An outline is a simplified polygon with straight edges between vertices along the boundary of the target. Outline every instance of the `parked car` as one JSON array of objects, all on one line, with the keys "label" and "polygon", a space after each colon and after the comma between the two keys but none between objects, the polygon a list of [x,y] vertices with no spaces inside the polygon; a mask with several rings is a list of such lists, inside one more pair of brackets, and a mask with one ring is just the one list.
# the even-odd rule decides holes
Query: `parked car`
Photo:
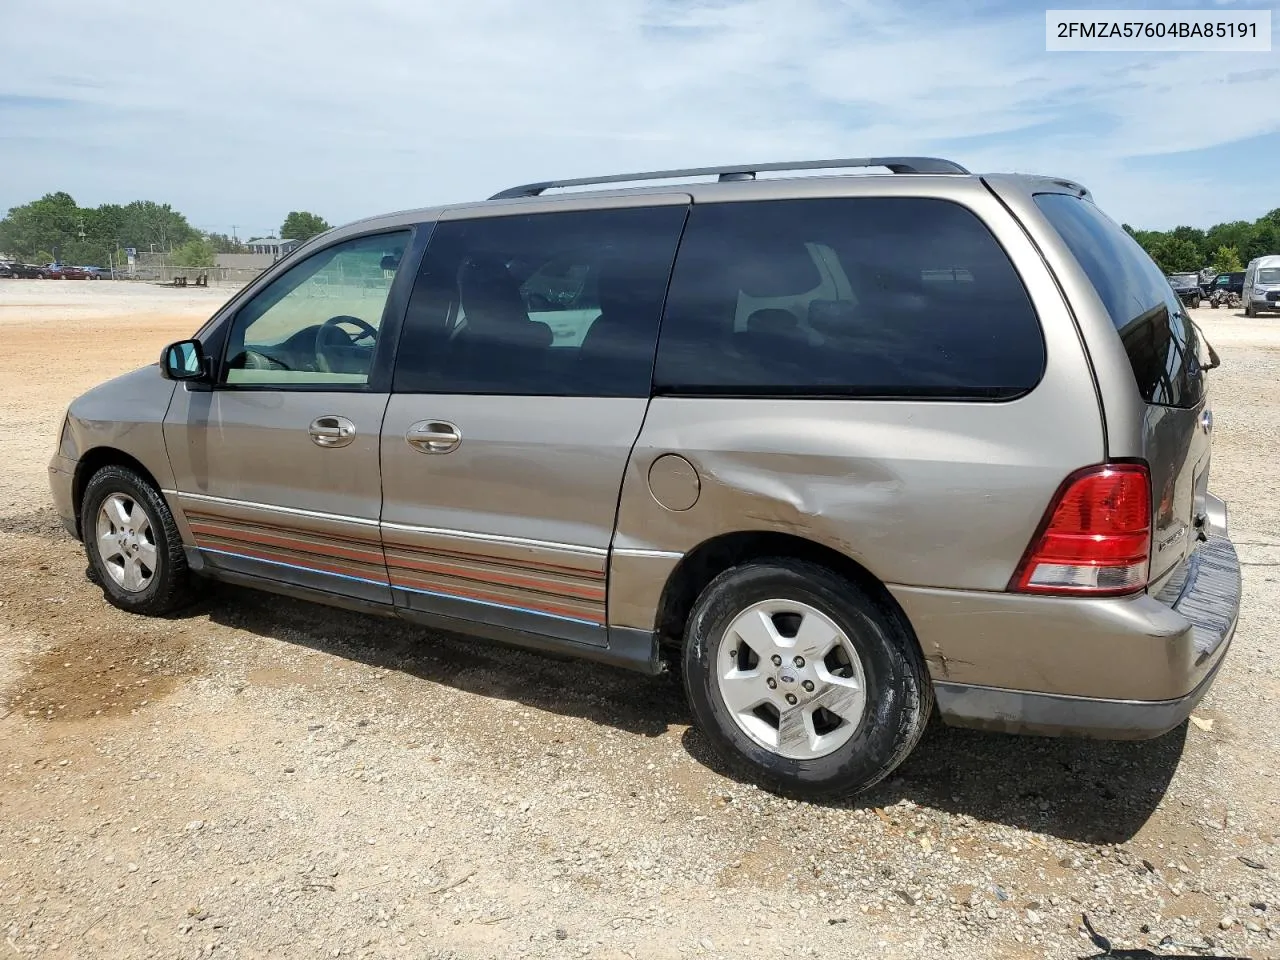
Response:
[{"label": "parked car", "polygon": [[0,260],[0,279],[8,279],[16,277],[15,266],[13,262],[5,260]]},{"label": "parked car", "polygon": [[[1212,425],[1207,371],[1218,363],[1158,267],[1083,187],[1058,178],[970,174],[952,161],[904,157],[659,172],[521,185],[482,201],[365,219],[308,241],[231,299],[191,338],[167,346],[159,362],[97,387],[71,403],[49,470],[55,505],[110,604],[161,617],[189,602],[206,577],[654,673],[677,667],[699,729],[728,765],[769,789],[808,797],[846,794],[879,782],[911,752],[936,704],[944,722],[999,731],[1118,738],[1152,738],[1183,722],[1215,680],[1234,632],[1242,584],[1223,503],[1208,491]],[[875,166],[893,174],[756,179],[758,171]],[[622,182],[678,180],[678,186],[625,189]],[[598,183],[604,192],[555,192]]]},{"label": "parked car", "polygon": [[87,266],[82,268],[86,275],[86,279],[94,280],[105,279],[111,279],[111,274],[107,269],[96,266]]},{"label": "parked car", "polygon": [[1167,279],[1182,302],[1191,307],[1196,308],[1200,306],[1202,298],[1202,291],[1199,284],[1199,276],[1195,273],[1180,273],[1169,275]]},{"label": "parked car", "polygon": [[75,279],[80,280],[89,279],[89,274],[85,267],[73,265],[62,265],[59,269],[59,274],[62,279]]},{"label": "parked car", "polygon": [[47,275],[45,268],[39,265],[16,262],[10,265],[14,277],[20,279],[44,279]]},{"label": "parked car", "polygon": [[1242,282],[1243,296],[1246,317],[1256,317],[1260,311],[1280,311],[1280,254],[1253,259],[1248,266]]}]

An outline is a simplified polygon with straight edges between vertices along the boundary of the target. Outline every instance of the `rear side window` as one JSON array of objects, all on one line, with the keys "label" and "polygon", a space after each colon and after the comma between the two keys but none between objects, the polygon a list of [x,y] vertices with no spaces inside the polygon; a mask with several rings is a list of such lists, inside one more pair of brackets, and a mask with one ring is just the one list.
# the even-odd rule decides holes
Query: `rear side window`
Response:
[{"label": "rear side window", "polygon": [[1008,399],[1028,392],[1040,379],[1046,362],[1042,335],[1030,298],[1004,251],[977,216],[954,202],[928,198],[834,198],[694,205],[677,260],[660,338],[654,383],[659,392],[697,394]]},{"label": "rear side window", "polygon": [[1036,194],[1035,203],[1066,244],[1095,288],[1124,344],[1141,396],[1150,404],[1180,407],[1194,406],[1202,398],[1203,382],[1197,331],[1165,277],[1139,244],[1091,202],[1069,194]]},{"label": "rear side window", "polygon": [[440,222],[433,231],[410,302],[397,357],[393,388],[396,392],[548,396],[648,397],[663,300],[688,207],[681,206],[557,212]]}]

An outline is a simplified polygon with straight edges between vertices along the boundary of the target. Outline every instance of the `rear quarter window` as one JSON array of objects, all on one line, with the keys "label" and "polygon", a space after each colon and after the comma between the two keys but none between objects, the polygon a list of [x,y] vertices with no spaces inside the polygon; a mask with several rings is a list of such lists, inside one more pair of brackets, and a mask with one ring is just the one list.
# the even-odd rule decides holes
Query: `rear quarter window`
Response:
[{"label": "rear quarter window", "polygon": [[978,216],[959,204],[939,199],[861,197],[742,202],[694,205],[677,258],[659,340],[654,386],[659,392],[701,395],[788,396],[854,396],[874,398],[1007,399],[1026,393],[1040,381],[1046,360],[1043,338],[1029,295],[1002,248]]},{"label": "rear quarter window", "polygon": [[1203,375],[1199,360],[1199,334],[1164,275],[1136,241],[1092,202],[1072,195],[1053,193],[1034,196],[1037,206],[1068,247],[1094,287],[1122,341],[1142,397],[1149,404],[1180,407],[1195,406],[1203,396]]}]

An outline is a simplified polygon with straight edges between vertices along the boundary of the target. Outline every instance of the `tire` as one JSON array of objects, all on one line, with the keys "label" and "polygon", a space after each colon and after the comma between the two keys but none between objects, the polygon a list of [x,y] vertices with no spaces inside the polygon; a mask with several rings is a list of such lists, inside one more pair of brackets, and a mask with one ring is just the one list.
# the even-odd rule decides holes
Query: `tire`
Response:
[{"label": "tire", "polygon": [[1198,296],[1192,298],[1191,307],[1194,309],[1198,309],[1201,305],[1201,298]]},{"label": "tire", "polygon": [[1215,300],[1210,300],[1210,307],[1215,310],[1218,309],[1219,303]]},{"label": "tire", "polygon": [[169,508],[157,490],[131,468],[113,465],[101,468],[88,482],[81,504],[81,530],[88,560],[90,578],[100,586],[108,602],[124,611],[162,617],[189,604],[196,593],[181,539]]},{"label": "tire", "polygon": [[[683,657],[684,686],[696,723],[722,761],[738,775],[776,793],[807,799],[843,797],[872,787],[905,760],[922,735],[933,706],[933,692],[919,647],[900,613],[850,581],[817,564],[786,558],[761,560],[730,569],[713,580],[698,598],[686,626]],[[806,662],[795,654],[802,649],[821,650],[832,627],[838,632],[836,646]],[[751,712],[731,709],[722,689],[732,686],[739,709],[759,696],[768,698]],[[751,644],[768,649],[772,636],[797,645],[768,655]],[[864,699],[858,712],[851,682],[860,678]],[[843,673],[844,683],[824,682],[818,672],[830,677]],[[799,701],[792,711],[784,698],[791,689]],[[795,720],[784,727],[783,709]]]},{"label": "tire", "polygon": [[1251,303],[1245,305],[1244,309],[1244,313],[1245,317],[1250,318],[1256,317],[1256,312]]}]

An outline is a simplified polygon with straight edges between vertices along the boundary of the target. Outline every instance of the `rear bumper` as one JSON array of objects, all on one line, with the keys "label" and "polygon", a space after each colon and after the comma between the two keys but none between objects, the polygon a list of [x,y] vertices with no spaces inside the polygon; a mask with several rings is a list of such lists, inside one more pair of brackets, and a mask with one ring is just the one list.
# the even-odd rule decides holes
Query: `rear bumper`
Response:
[{"label": "rear bumper", "polygon": [[1187,565],[1185,576],[1165,586],[1159,595],[1109,600],[1061,599],[894,588],[894,592],[915,627],[931,671],[940,712],[949,724],[1009,732],[1136,739],[1158,736],[1182,722],[1208,690],[1223,661],[1236,627],[1241,597],[1240,567],[1233,545],[1226,536],[1214,536],[1202,544]]},{"label": "rear bumper", "polygon": [[[1094,699],[960,684],[934,683],[935,694],[940,713],[947,724],[996,732],[1120,740],[1138,740],[1158,737],[1183,723],[1209,690],[1225,658],[1221,655],[1195,689],[1183,697],[1160,701]],[[1229,639],[1223,643],[1223,653],[1229,643]]]}]

